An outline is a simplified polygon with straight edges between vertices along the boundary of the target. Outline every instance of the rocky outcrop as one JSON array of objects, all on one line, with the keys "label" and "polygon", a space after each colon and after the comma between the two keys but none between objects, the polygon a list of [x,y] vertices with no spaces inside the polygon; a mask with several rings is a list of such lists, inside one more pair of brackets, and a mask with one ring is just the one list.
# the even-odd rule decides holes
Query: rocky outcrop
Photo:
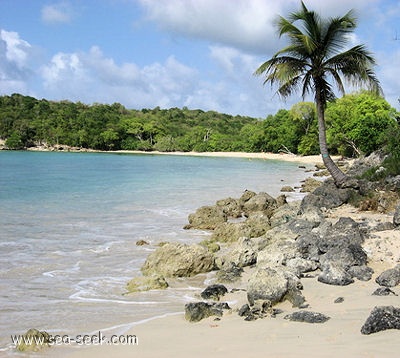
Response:
[{"label": "rocky outcrop", "polygon": [[215,206],[203,206],[198,209],[195,213],[189,215],[188,219],[190,223],[183,228],[188,229],[192,229],[211,230],[216,229],[217,225],[223,223],[227,221],[227,216],[224,212],[221,207]]},{"label": "rocky outcrop", "polygon": [[185,319],[191,322],[198,322],[208,317],[212,316],[223,317],[223,310],[230,310],[229,304],[225,303],[216,303],[198,302],[193,303],[189,303],[185,305]]},{"label": "rocky outcrop", "polygon": [[324,323],[330,319],[331,318],[321,313],[308,311],[298,311],[291,314],[285,316],[284,319],[286,319],[292,321],[300,322],[313,323]]},{"label": "rocky outcrop", "polygon": [[217,271],[216,276],[217,282],[224,283],[232,283],[238,281],[241,277],[243,270],[243,268],[239,266],[234,262],[230,262],[223,264],[219,270]]},{"label": "rocky outcrop", "polygon": [[158,275],[155,275],[151,276],[144,276],[136,277],[131,280],[127,283],[127,289],[128,293],[146,291],[160,289],[165,289],[169,286],[167,282],[164,277]]},{"label": "rocky outcrop", "polygon": [[387,287],[378,287],[372,294],[372,295],[381,296],[385,296],[392,295],[397,296],[397,294],[389,288]]},{"label": "rocky outcrop", "polygon": [[364,324],[361,329],[361,334],[367,335],[389,329],[400,329],[400,308],[396,308],[392,306],[382,306],[378,307],[375,307],[372,311]]},{"label": "rocky outcrop", "polygon": [[400,264],[399,264],[394,267],[395,268],[389,269],[381,273],[375,280],[379,285],[387,287],[392,287],[397,286],[400,282]]},{"label": "rocky outcrop", "polygon": [[146,277],[154,274],[163,276],[164,277],[189,277],[201,273],[208,272],[214,269],[214,255],[201,245],[189,245],[177,243],[167,243],[149,255],[141,269],[142,272]]},{"label": "rocky outcrop", "polygon": [[278,206],[275,198],[264,192],[261,192],[251,197],[251,198],[244,202],[243,207],[243,211],[246,216],[250,216],[251,213],[256,212],[264,212],[269,218],[273,212]]},{"label": "rocky outcrop", "polygon": [[50,335],[44,331],[40,331],[36,329],[32,328],[27,331],[24,335],[23,334],[19,343],[16,347],[17,350],[21,352],[37,352],[45,348],[50,346]]},{"label": "rocky outcrop", "polygon": [[238,267],[244,267],[252,265],[256,263],[257,259],[257,247],[255,243],[250,239],[246,237],[241,237],[237,242],[233,244],[228,252],[224,255],[216,259],[216,263],[217,267],[222,268],[228,264],[233,264]]}]

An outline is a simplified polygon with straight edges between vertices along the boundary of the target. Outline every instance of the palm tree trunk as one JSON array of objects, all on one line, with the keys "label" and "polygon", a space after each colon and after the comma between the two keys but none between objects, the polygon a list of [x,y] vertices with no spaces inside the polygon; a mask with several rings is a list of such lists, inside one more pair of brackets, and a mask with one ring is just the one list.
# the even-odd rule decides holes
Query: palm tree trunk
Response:
[{"label": "palm tree trunk", "polygon": [[318,119],[319,139],[320,152],[322,157],[323,162],[329,172],[334,180],[334,181],[337,186],[341,186],[347,179],[347,177],[338,167],[334,162],[330,156],[328,151],[327,144],[326,136],[325,119],[325,107],[323,103],[320,98],[319,92],[317,89],[316,99],[317,115]]}]

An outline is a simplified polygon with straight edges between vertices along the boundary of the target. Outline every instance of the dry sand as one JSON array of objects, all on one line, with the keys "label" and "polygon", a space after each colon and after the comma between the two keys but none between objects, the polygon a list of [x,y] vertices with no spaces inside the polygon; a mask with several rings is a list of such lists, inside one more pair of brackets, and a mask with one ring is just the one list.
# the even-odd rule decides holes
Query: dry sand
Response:
[{"label": "dry sand", "polygon": [[[212,317],[197,323],[185,322],[183,312],[177,315],[154,319],[133,327],[129,333],[137,336],[138,345],[130,346],[106,346],[85,348],[68,351],[67,357],[101,358],[106,357],[228,357],[234,358],[247,357],[398,357],[400,353],[399,330],[389,330],[365,336],[359,332],[374,306],[394,305],[398,307],[400,303],[399,296],[376,296],[371,294],[379,287],[375,282],[375,277],[385,269],[392,267],[400,261],[400,235],[398,230],[390,230],[377,233],[363,245],[369,256],[369,265],[376,270],[373,278],[367,282],[358,281],[348,286],[332,286],[319,283],[316,277],[318,273],[314,273],[312,277],[301,279],[304,286],[303,293],[309,305],[308,310],[319,312],[332,317],[328,322],[321,324],[298,323],[285,320],[284,316],[296,310],[287,302],[277,305],[284,312],[273,318],[266,318],[246,323],[235,311],[246,301],[246,294],[242,291],[231,293],[224,297],[224,301],[228,301],[233,310],[223,316],[219,322]],[[329,219],[334,222],[343,216],[351,216],[357,221],[364,221],[371,224],[393,220],[391,215],[361,212],[347,204],[339,208],[329,211]],[[227,287],[229,288],[246,287],[246,277],[241,282]],[[343,303],[333,303],[337,297],[343,297]],[[396,287],[392,290],[400,295],[400,289]]]},{"label": "dry sand", "polygon": [[[255,153],[239,152],[165,152],[153,151],[149,152],[137,151],[125,151],[121,150],[119,151],[113,151],[112,153],[132,154],[167,155],[192,156],[222,157],[230,157],[243,158],[256,159],[273,160],[277,160],[295,162],[306,164],[313,164],[322,163],[322,159],[320,155],[305,156],[301,156],[293,154],[279,153],[263,153],[259,152]],[[337,156],[334,156],[331,158],[336,159],[341,158]]]}]

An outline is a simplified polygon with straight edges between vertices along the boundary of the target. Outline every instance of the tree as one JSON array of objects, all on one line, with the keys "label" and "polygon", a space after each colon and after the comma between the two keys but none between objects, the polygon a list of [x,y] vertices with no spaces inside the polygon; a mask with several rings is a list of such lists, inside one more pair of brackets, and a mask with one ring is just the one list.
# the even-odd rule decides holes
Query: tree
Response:
[{"label": "tree", "polygon": [[265,75],[264,84],[278,85],[278,94],[283,98],[289,97],[292,93],[301,88],[303,100],[308,94],[313,94],[317,110],[319,143],[321,155],[324,163],[338,186],[344,184],[347,178],[330,157],[327,146],[325,120],[325,110],[328,102],[336,98],[333,86],[328,81],[333,81],[340,93],[345,93],[342,77],[354,86],[360,86],[366,84],[370,90],[378,93],[382,92],[379,82],[371,68],[376,64],[373,56],[369,53],[364,45],[358,45],[344,51],[344,49],[349,39],[349,34],[356,28],[356,20],[352,10],[343,16],[326,19],[321,18],[316,12],[308,10],[305,4],[301,1],[301,9],[291,14],[287,19],[280,16],[277,23],[279,37],[286,35],[289,41],[289,45],[276,53],[272,58],[265,62],[256,70],[255,75]]}]

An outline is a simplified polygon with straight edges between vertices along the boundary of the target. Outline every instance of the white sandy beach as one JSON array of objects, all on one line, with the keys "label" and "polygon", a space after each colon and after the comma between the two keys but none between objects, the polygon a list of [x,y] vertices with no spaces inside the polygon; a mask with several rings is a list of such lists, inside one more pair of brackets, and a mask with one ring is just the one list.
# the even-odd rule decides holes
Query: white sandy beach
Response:
[{"label": "white sandy beach", "polygon": [[[111,153],[131,154],[168,155],[195,156],[220,157],[225,157],[244,158],[253,159],[276,160],[294,162],[306,164],[311,164],[322,163],[322,159],[320,155],[304,156],[297,155],[293,154],[281,153],[270,153],[258,152],[254,153],[240,152],[167,152],[153,151],[149,152],[137,151],[132,151],[121,150],[117,151],[108,151]],[[332,159],[338,159],[338,156],[333,156]]]},{"label": "white sandy beach", "polygon": [[[332,318],[328,322],[321,324],[298,323],[285,320],[284,315],[297,311],[287,302],[277,305],[283,312],[275,318],[266,318],[248,322],[238,316],[237,311],[246,300],[246,294],[242,291],[229,294],[222,299],[228,302],[233,309],[231,313],[225,314],[219,322],[212,317],[197,323],[190,323],[184,320],[183,309],[178,315],[155,319],[133,327],[129,333],[137,336],[138,345],[130,346],[100,346],[67,351],[67,358],[84,357],[88,358],[115,357],[229,357],[233,358],[250,357],[398,357],[400,350],[399,330],[389,330],[365,336],[359,332],[374,306],[399,305],[400,300],[398,296],[376,296],[371,294],[379,287],[374,278],[384,270],[392,267],[400,261],[399,254],[400,231],[390,230],[378,234],[364,244],[364,248],[369,257],[369,264],[375,271],[373,278],[367,282],[357,281],[349,286],[332,286],[317,282],[316,273],[302,280],[304,287],[303,293],[309,305],[308,310],[322,313]],[[343,216],[352,216],[356,221],[379,222],[392,221],[392,215],[361,212],[348,205],[329,211],[329,219],[334,221]],[[228,286],[229,289],[246,287],[246,274],[241,282]],[[337,297],[343,297],[343,303],[333,303]],[[392,290],[398,294],[400,290],[396,287]]]}]

